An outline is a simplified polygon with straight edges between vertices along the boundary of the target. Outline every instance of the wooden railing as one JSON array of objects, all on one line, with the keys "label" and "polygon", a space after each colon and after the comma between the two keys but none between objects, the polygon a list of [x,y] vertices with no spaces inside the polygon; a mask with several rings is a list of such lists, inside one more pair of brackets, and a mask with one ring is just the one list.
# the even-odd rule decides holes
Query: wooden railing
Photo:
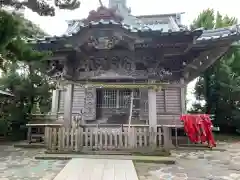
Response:
[{"label": "wooden railing", "polygon": [[57,119],[57,115],[47,114],[32,114],[31,117],[32,117],[31,121],[47,121],[45,120],[50,121],[53,120],[51,121],[56,121]]},{"label": "wooden railing", "polygon": [[148,147],[157,148],[163,148],[163,139],[162,126],[158,126],[154,128],[150,127],[147,125],[132,125],[129,129],[128,125],[110,125],[106,126],[92,125],[87,125],[87,126],[68,128],[62,126],[56,127],[46,127],[45,135],[47,148],[50,151],[68,151],[78,152],[86,150],[124,150],[144,148],[150,148]]}]

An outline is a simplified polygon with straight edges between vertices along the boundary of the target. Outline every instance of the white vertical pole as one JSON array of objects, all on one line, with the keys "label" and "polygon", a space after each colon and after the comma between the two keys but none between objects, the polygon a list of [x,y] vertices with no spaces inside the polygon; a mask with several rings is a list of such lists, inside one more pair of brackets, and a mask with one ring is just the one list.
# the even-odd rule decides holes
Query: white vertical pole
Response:
[{"label": "white vertical pole", "polygon": [[133,105],[133,91],[132,89],[130,100],[130,106],[129,110],[130,110],[129,114],[128,125],[128,138],[129,142],[128,140],[129,145],[134,146],[135,144],[134,143],[134,139],[133,134],[131,137],[131,133],[135,131],[131,128],[132,115]]},{"label": "white vertical pole", "polygon": [[130,129],[132,117],[133,103],[133,90],[131,91],[130,104],[130,110],[128,122],[128,132]]},{"label": "white vertical pole", "polygon": [[156,90],[155,90],[151,88],[151,89],[148,90],[148,103],[149,119],[149,125],[152,127],[156,127],[157,125],[157,118],[156,103]]},{"label": "white vertical pole", "polygon": [[51,110],[51,114],[56,115],[58,111],[58,107],[59,97],[59,90],[57,89],[55,90],[53,90],[52,95],[52,101]]}]

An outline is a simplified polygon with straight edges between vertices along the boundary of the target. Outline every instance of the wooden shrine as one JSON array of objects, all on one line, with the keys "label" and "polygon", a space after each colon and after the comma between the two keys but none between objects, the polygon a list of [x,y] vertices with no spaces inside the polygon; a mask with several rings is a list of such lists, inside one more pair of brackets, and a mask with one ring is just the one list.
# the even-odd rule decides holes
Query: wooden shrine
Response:
[{"label": "wooden shrine", "polygon": [[[186,85],[226,53],[232,43],[240,39],[238,25],[226,28],[210,30],[197,29],[189,30],[180,24],[179,18],[176,14],[134,17],[128,13],[122,13],[125,5],[117,6],[113,2],[111,7],[100,6],[96,11],[91,11],[86,19],[70,21],[67,33],[62,36],[48,37],[41,39],[29,40],[35,50],[52,51],[53,56],[45,60],[49,63],[49,76],[60,83],[59,88],[53,92],[51,113],[58,116],[66,127],[72,127],[76,123],[81,126],[110,125],[138,126],[147,126],[151,128],[164,127],[163,131],[165,144],[171,145],[170,128],[181,127],[180,115],[186,113]],[[147,24],[155,18],[164,27],[157,29],[153,29]]]}]

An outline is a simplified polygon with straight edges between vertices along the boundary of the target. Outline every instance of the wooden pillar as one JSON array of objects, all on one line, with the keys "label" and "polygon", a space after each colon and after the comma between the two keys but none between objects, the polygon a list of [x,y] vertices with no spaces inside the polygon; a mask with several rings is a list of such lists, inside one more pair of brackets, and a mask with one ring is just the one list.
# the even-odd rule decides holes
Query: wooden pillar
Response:
[{"label": "wooden pillar", "polygon": [[[186,86],[184,78],[182,78],[180,79],[181,89],[181,99],[180,97],[181,101],[181,114],[186,114],[187,112],[187,104],[186,100],[187,90],[187,86]],[[188,144],[190,143],[188,138]],[[176,141],[177,143],[177,140]]]},{"label": "wooden pillar", "polygon": [[[172,143],[172,131],[171,127],[170,127],[166,125],[164,126],[163,124],[162,128],[163,132],[163,146],[165,150],[166,148],[166,150],[174,148],[174,145]],[[167,93],[165,92],[169,89],[165,89],[164,94],[164,102],[165,100],[164,107],[166,112],[168,112],[166,104],[168,103],[168,99],[166,97]]]},{"label": "wooden pillar", "polygon": [[156,139],[157,125],[157,120],[156,103],[156,90],[152,88],[149,88],[148,91],[148,103],[149,123],[151,133],[150,138],[150,145],[152,148],[156,147],[157,143]]},{"label": "wooden pillar", "polygon": [[51,110],[51,114],[56,115],[58,111],[59,96],[59,90],[53,90],[52,95],[52,101]]},{"label": "wooden pillar", "polygon": [[44,132],[45,130],[44,135],[45,135],[44,138],[44,143],[47,149],[48,145],[49,146],[48,142],[49,144],[49,139],[50,133],[49,135],[50,127],[46,126],[45,127]]},{"label": "wooden pillar", "polygon": [[30,126],[28,126],[28,130],[27,137],[28,143],[31,144],[32,138],[32,127]]},{"label": "wooden pillar", "polygon": [[186,114],[187,113],[186,104],[186,89],[187,87],[186,86],[183,78],[181,78],[180,81],[181,87],[181,91],[180,89],[181,93],[180,91],[181,97],[181,112],[182,114]]},{"label": "wooden pillar", "polygon": [[64,105],[64,123],[65,127],[70,127],[72,122],[72,110],[73,94],[73,84],[67,84],[65,88]]},{"label": "wooden pillar", "polygon": [[174,148],[174,145],[172,143],[172,132],[171,128],[167,126],[163,126],[163,131],[164,145],[163,145],[166,150]]},{"label": "wooden pillar", "polygon": [[153,127],[156,127],[157,123],[157,119],[156,104],[156,90],[155,90],[151,88],[152,89],[148,89],[148,106],[149,112],[148,110],[149,116],[149,125]]}]

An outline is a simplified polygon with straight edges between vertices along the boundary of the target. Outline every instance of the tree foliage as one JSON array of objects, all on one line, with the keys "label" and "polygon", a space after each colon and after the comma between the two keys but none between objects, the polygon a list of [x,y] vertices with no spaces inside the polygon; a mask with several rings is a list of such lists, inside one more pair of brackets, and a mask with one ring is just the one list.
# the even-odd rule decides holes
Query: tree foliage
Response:
[{"label": "tree foliage", "polygon": [[19,9],[24,8],[28,8],[42,16],[53,16],[55,15],[55,11],[58,7],[58,9],[63,9],[72,10],[76,9],[80,7],[80,1],[78,0],[1,0],[1,4],[0,5],[1,7],[8,6],[15,7],[13,8]]},{"label": "tree foliage", "polygon": [[31,118],[31,114],[34,113],[34,105],[39,104],[41,112],[48,112],[51,98],[51,94],[50,91],[51,87],[45,74],[46,68],[46,64],[42,59],[49,54],[45,53],[41,53],[33,50],[29,45],[25,43],[24,39],[33,34],[34,35],[44,34],[41,30],[31,23],[15,15],[10,14],[4,11],[0,11],[0,43],[1,65],[0,67],[1,71],[0,84],[2,89],[10,91],[15,96],[9,100],[9,97],[0,97],[0,105],[1,109],[0,113],[0,129],[6,133],[10,132],[14,135],[11,137],[21,137],[15,134],[20,132],[19,128],[27,123]]},{"label": "tree foliage", "polygon": [[[223,129],[226,127],[240,127],[239,95],[240,89],[240,64],[239,60],[240,56],[239,46],[232,46],[225,56],[218,61],[210,67],[199,77],[195,87],[195,95],[197,100],[205,100],[206,102],[204,107],[197,103],[193,105],[193,111],[203,111],[206,113],[210,113],[215,115],[215,119],[214,123],[219,126]],[[201,13],[193,23],[191,28],[198,28],[203,27],[206,29],[222,28],[223,27],[230,26],[237,23],[237,19],[233,17],[225,16],[223,17],[219,12],[215,13],[213,9],[207,9]]]}]

